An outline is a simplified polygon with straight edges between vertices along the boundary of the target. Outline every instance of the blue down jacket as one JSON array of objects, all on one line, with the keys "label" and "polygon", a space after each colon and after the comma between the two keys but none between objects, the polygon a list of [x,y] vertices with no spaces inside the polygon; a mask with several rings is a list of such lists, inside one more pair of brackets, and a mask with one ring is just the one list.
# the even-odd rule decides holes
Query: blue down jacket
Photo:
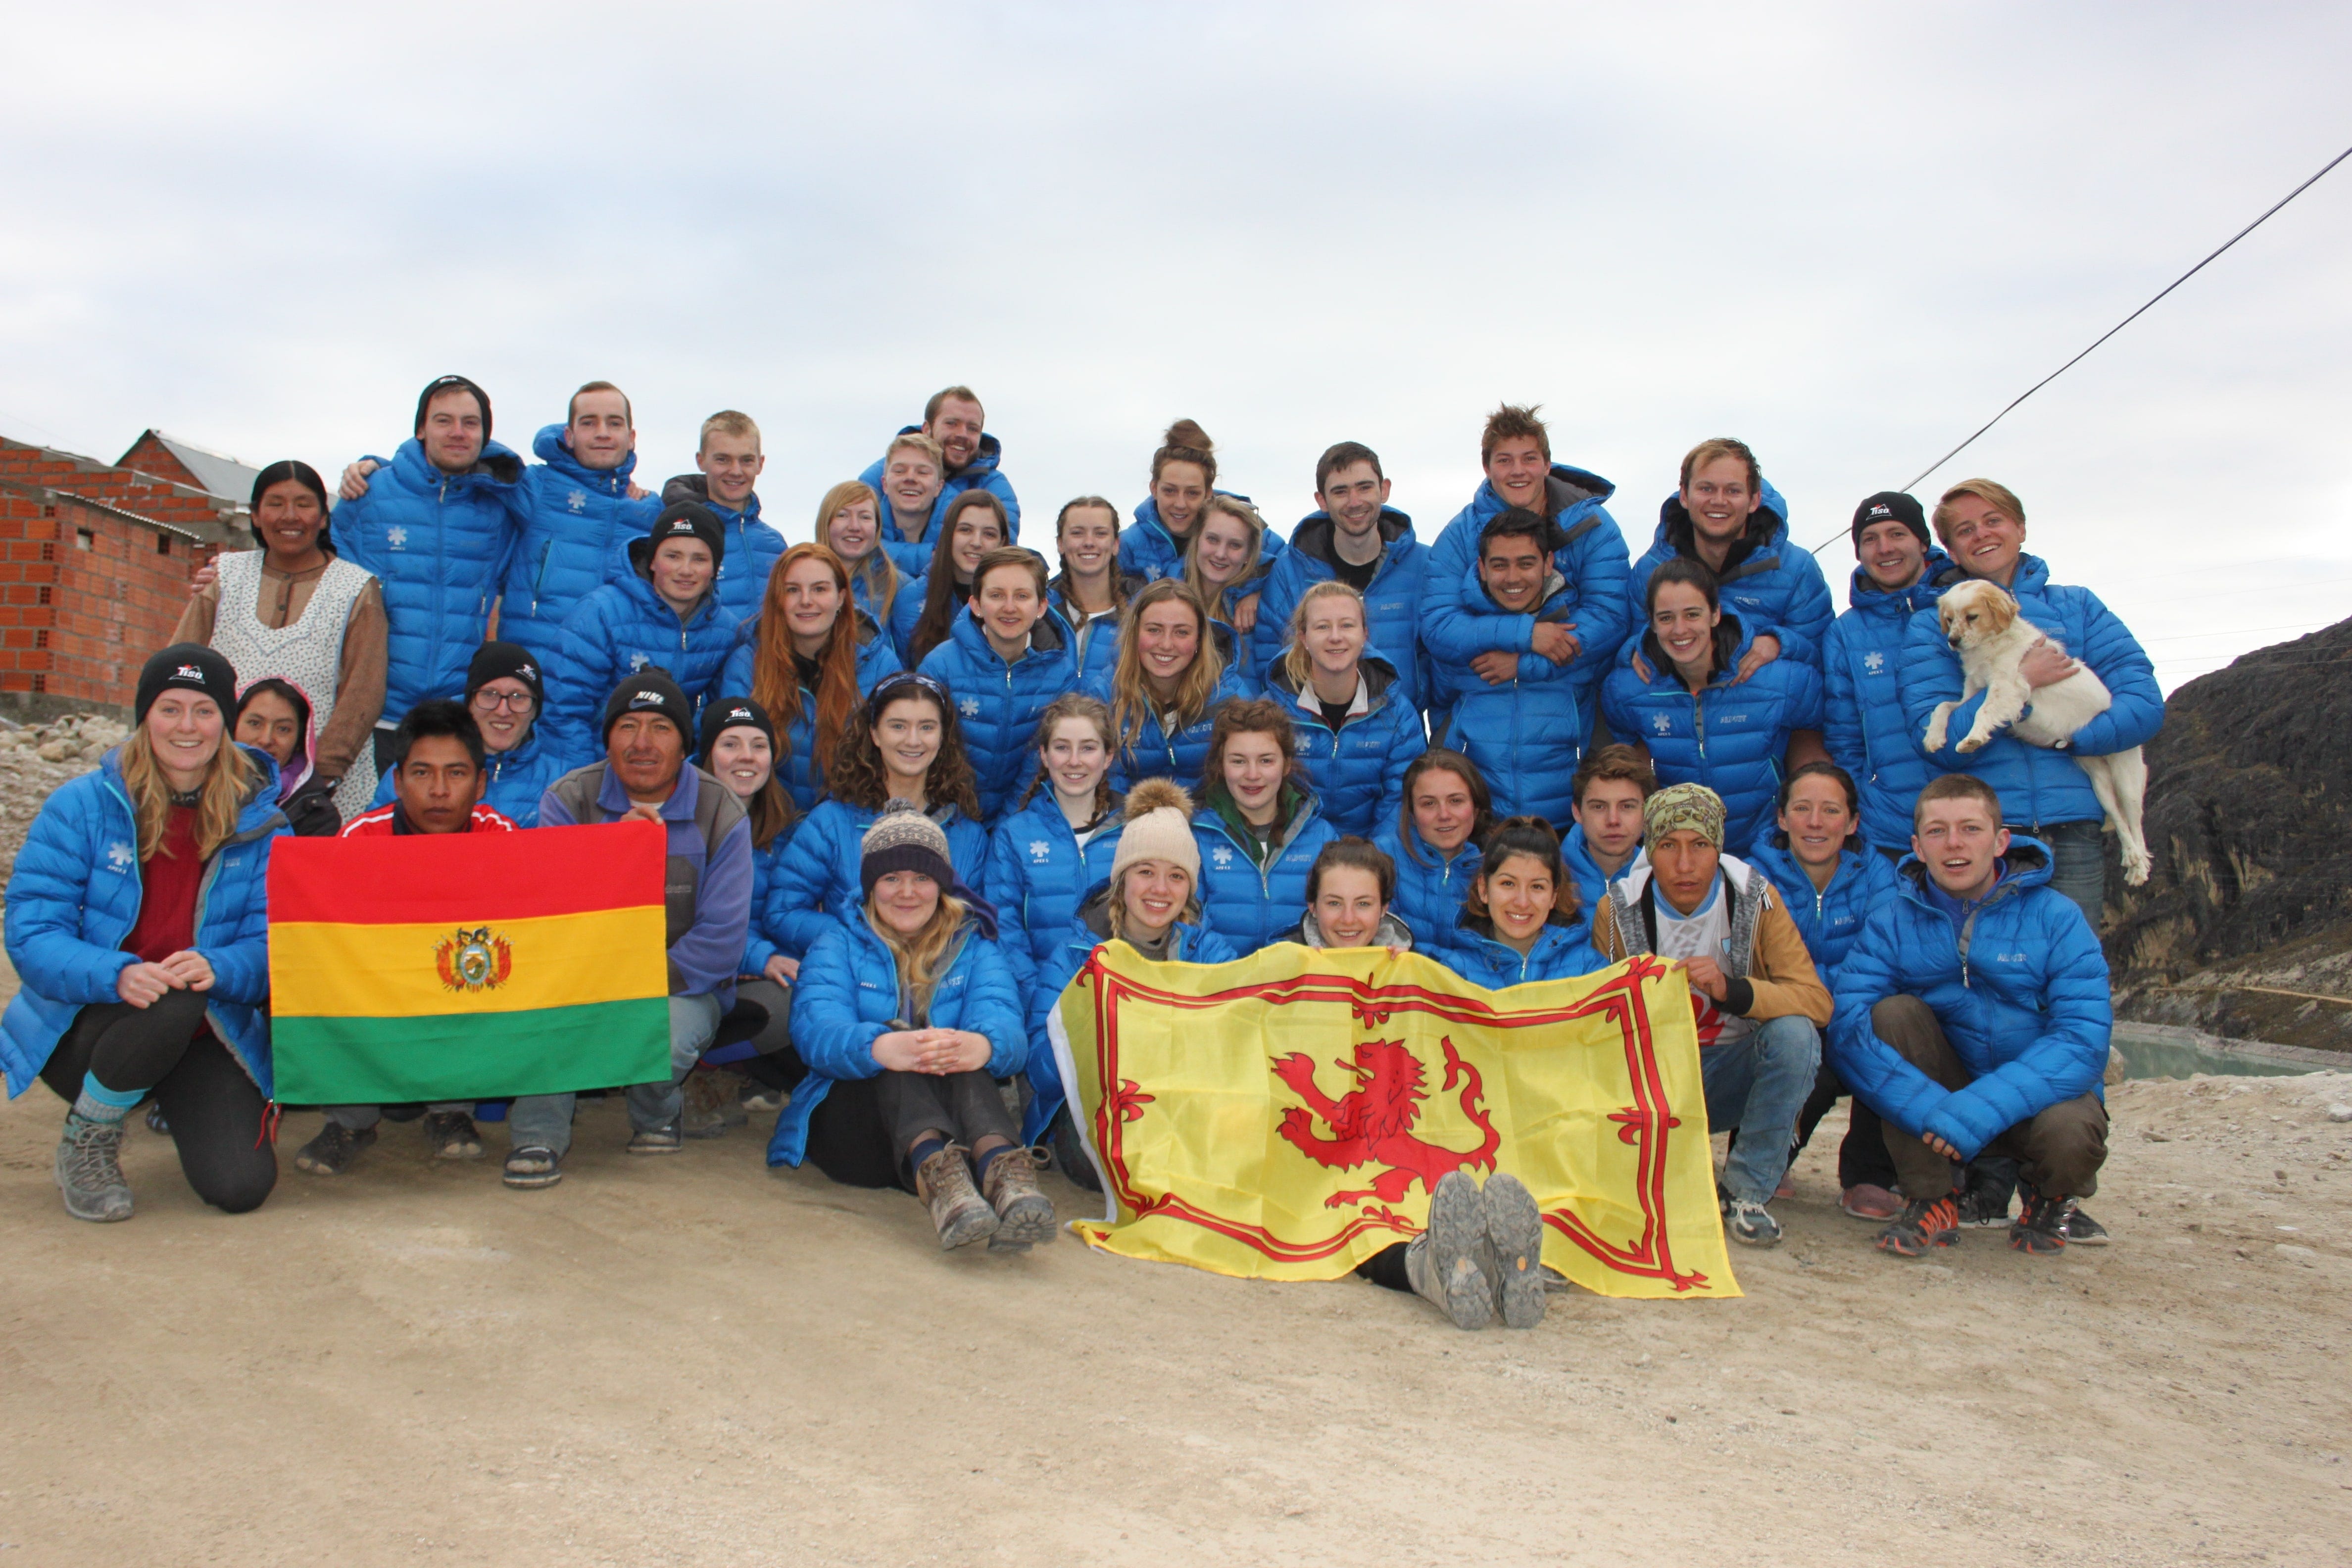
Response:
[{"label": "blue down jacket", "polygon": [[[42,805],[16,857],[5,894],[5,946],[22,984],[0,1018],[0,1061],[10,1099],[26,1092],[84,1005],[117,1003],[119,973],[139,959],[121,947],[136,925],[144,892],[135,824],[116,748],[106,752],[97,769],[60,785]],[[274,1090],[265,1005],[268,994],[266,890],[271,839],[291,832],[278,805],[278,772],[268,754],[247,746],[246,755],[259,768],[263,784],[243,807],[235,835],[216,850],[201,883],[194,910],[194,946],[215,972],[205,1016],[267,1099]]]},{"label": "blue down jacket", "polygon": [[1759,838],[1744,857],[1765,874],[1778,890],[1824,984],[1835,992],[1837,971],[1877,907],[1895,892],[1895,874],[1892,863],[1873,849],[1849,847],[1841,854],[1838,867],[1827,889],[1816,889],[1808,873],[1787,846],[1785,835],[1772,829]]},{"label": "blue down jacket", "polygon": [[[802,815],[813,810],[822,788],[824,759],[817,756],[815,694],[803,686],[800,692],[800,713],[779,735],[780,748],[788,748],[789,755],[779,759],[779,775]],[[880,679],[902,668],[893,647],[871,616],[858,609],[856,683],[860,697],[867,696]],[[756,618],[740,624],[716,687],[711,697],[752,696],[760,624]]]},{"label": "blue down jacket", "polygon": [[[970,489],[980,487],[995,495],[1006,512],[1007,542],[1018,542],[1021,511],[1015,492],[1001,470],[1002,447],[997,437],[983,432],[972,460],[962,469],[944,477],[940,492],[935,500],[923,542],[907,540],[886,500],[880,508],[880,540],[883,547],[902,574],[918,577],[928,572],[937,530],[953,499]],[[877,458],[858,477],[881,497],[886,460]],[[920,434],[920,425],[904,426],[898,435]]]},{"label": "blue down jacket", "polygon": [[[1726,615],[1738,615],[1755,635],[1772,634],[1781,641],[1781,658],[1794,658],[1818,669],[1834,610],[1822,569],[1812,554],[1790,538],[1787,504],[1768,481],[1762,485],[1762,504],[1750,520],[1745,544],[1735,544],[1720,583],[1721,605]],[[1678,553],[1692,554],[1693,526],[1676,493],[1664,500],[1652,547],[1633,565],[1628,586],[1634,626],[1646,624],[1645,586],[1657,567]]]},{"label": "blue down jacket", "polygon": [[1870,845],[1904,849],[1910,841],[1912,811],[1920,790],[1937,773],[1919,750],[1924,725],[1914,727],[1903,700],[1900,683],[1902,652],[1910,619],[1916,611],[1933,608],[1946,588],[1963,579],[1943,551],[1930,547],[1921,575],[1908,589],[1879,590],[1860,566],[1853,573],[1849,608],[1832,624],[1823,646],[1823,738],[1833,760],[1854,778],[1861,795],[1862,839]]},{"label": "blue down jacket", "polygon": [[[1640,622],[1639,615],[1629,615],[1625,595],[1628,548],[1619,526],[1605,507],[1614,486],[1591,472],[1555,463],[1548,481],[1549,503],[1558,530],[1552,561],[1567,586],[1566,618],[1574,621],[1580,651],[1563,668],[1589,731],[1597,691],[1623,642]],[[1424,574],[1426,586],[1420,625],[1434,679],[1444,664],[1465,666],[1479,653],[1492,649],[1525,654],[1531,651],[1535,616],[1475,615],[1470,595],[1480,590],[1475,573],[1481,528],[1507,506],[1489,482],[1483,482],[1468,504],[1450,521],[1432,549]],[[1433,714],[1443,700],[1433,696]]]},{"label": "blue down jacket", "polygon": [[[1416,539],[1409,515],[1384,507],[1378,521],[1383,549],[1365,594],[1368,642],[1400,671],[1410,673],[1410,701],[1423,710],[1430,706],[1430,677],[1419,634],[1423,585],[1430,552]],[[1309,586],[1336,577],[1335,525],[1326,511],[1316,511],[1295,526],[1288,547],[1265,574],[1251,642],[1254,666],[1260,673],[1274,668],[1288,643],[1290,618]]]},{"label": "blue down jacket", "polygon": [[1244,834],[1230,824],[1213,804],[1197,810],[1192,823],[1202,862],[1200,894],[1205,925],[1241,955],[1286,938],[1305,911],[1307,874],[1323,847],[1339,836],[1323,816],[1314,794],[1297,794],[1286,784],[1283,792],[1294,800],[1289,817],[1263,868],[1254,859]]},{"label": "blue down jacket", "polygon": [[739,971],[745,975],[761,975],[768,961],[785,950],[765,923],[769,900],[776,870],[793,837],[793,826],[787,826],[777,834],[764,849],[754,845],[751,852],[752,885],[746,947]]},{"label": "blue down jacket", "polygon": [[605,703],[619,682],[649,665],[666,669],[692,703],[697,722],[706,699],[718,694],[717,683],[735,640],[737,617],[709,591],[685,618],[656,594],[649,578],[636,573],[601,587],[581,601],[564,623],[562,654],[543,667],[548,687],[548,710],[541,721],[552,744],[576,767],[599,759],[603,752],[601,721]]},{"label": "blue down jacket", "polygon": [[[1226,700],[1249,695],[1245,684],[1228,668],[1223,674],[1202,717],[1171,737],[1163,731],[1157,712],[1146,712],[1133,744],[1115,752],[1109,777],[1114,791],[1124,794],[1142,778],[1171,777],[1190,791],[1198,791],[1207,759],[1208,745],[1217,708]],[[1078,689],[1115,708],[1112,670],[1108,668],[1082,679]]]},{"label": "blue down jacket", "polygon": [[722,526],[723,547],[715,579],[718,599],[737,623],[758,616],[769,576],[788,547],[782,533],[761,520],[761,504],[756,492],[748,498],[744,510],[738,512],[709,498],[707,478],[698,473],[674,477],[663,486],[663,505],[691,500],[708,507]]},{"label": "blue down jacket", "polygon": [[1120,799],[1115,796],[1102,824],[1082,846],[1048,786],[1042,787],[1027,805],[1003,816],[992,833],[982,885],[982,894],[997,910],[1005,949],[1026,989],[1040,965],[1064,942],[1086,890],[1106,882],[1123,828]]},{"label": "blue down jacket", "polygon": [[[2048,887],[2050,855],[2039,840],[2015,836],[2000,879],[1988,898],[1958,923],[1929,900],[1920,862],[1907,855],[1896,867],[1896,887],[1839,965],[1827,1053],[1840,1078],[1880,1115],[1915,1135],[1935,1133],[1969,1160],[2005,1130],[2084,1093],[2101,1094],[2113,1024],[2108,968],[2097,939],[2074,902]],[[1896,994],[1916,995],[1930,1007],[1974,1081],[1958,1090],[1945,1090],[1875,1035],[1870,1013],[1876,1003]]]},{"label": "blue down jacket", "polygon": [[[1082,626],[1056,579],[1056,585],[1048,588],[1047,605],[1071,627],[1079,655],[1082,679],[1108,672],[1116,665],[1120,618],[1118,613],[1094,618],[1089,626]],[[1120,597],[1123,604],[1144,585],[1142,579],[1128,577],[1121,580]]]},{"label": "blue down jacket", "polygon": [[[884,1070],[872,1056],[873,1041],[909,1022],[897,962],[889,948],[867,924],[861,907],[853,907],[825,931],[805,958],[792,994],[790,1033],[793,1048],[809,1068],[781,1115],[766,1152],[769,1165],[799,1165],[804,1155],[811,1118],[835,1081],[872,1079]],[[941,969],[926,1009],[929,1026],[979,1032],[993,1047],[985,1069],[996,1078],[1021,1072],[1030,1054],[1020,995],[997,942],[985,935],[978,917],[968,917],[953,941],[952,953]]]},{"label": "blue down jacket", "polygon": [[1404,772],[1427,745],[1421,712],[1410,700],[1409,686],[1386,657],[1369,651],[1360,660],[1369,702],[1368,712],[1346,719],[1338,731],[1329,728],[1313,698],[1303,707],[1286,668],[1275,667],[1266,693],[1283,706],[1293,721],[1300,763],[1335,833],[1369,837],[1398,819]]},{"label": "blue down jacket", "polygon": [[[1026,1072],[1034,1094],[1023,1120],[1023,1142],[1033,1144],[1043,1140],[1067,1097],[1050,1043],[1048,1022],[1066,990],[1101,944],[1110,940],[1108,915],[1109,888],[1107,881],[1092,886],[1078,906],[1079,912],[1065,926],[1041,959],[1027,989],[1029,1035],[1033,1044]],[[1240,956],[1227,942],[1205,927],[1180,921],[1171,931],[1168,961],[1209,964],[1230,962]]]},{"label": "blue down jacket", "polygon": [[[2104,812],[2073,754],[2106,755],[2152,741],[2162,724],[2164,703],[2148,658],[2121,621],[2088,589],[2051,584],[2045,562],[2027,554],[2019,558],[2011,590],[2026,617],[2095,673],[2111,692],[2112,707],[2078,731],[2068,752],[2032,746],[2000,731],[1973,754],[1957,752],[1982,704],[1982,693],[1959,706],[1948,720],[1947,750],[1927,759],[1938,773],[1966,772],[1981,779],[1998,792],[2007,823],[2034,826],[2103,820]],[[1914,614],[1904,636],[1901,696],[1916,734],[1924,739],[1931,711],[1939,701],[1958,700],[1964,680],[1958,660],[1945,638],[1933,608]]]},{"label": "blue down jacket", "polygon": [[[863,903],[859,872],[863,835],[882,814],[834,798],[823,799],[795,827],[790,847],[772,869],[762,909],[754,916],[775,946],[788,956],[804,956],[825,931]],[[985,865],[989,841],[984,829],[950,805],[929,813],[948,836],[952,867],[963,884],[977,890]]]},{"label": "blue down jacket", "polygon": [[650,496],[632,500],[626,493],[638,458],[632,451],[615,469],[597,470],[583,467],[562,438],[567,426],[552,424],[538,431],[532,450],[541,462],[524,471],[524,512],[519,543],[504,576],[499,620],[500,637],[527,648],[544,669],[560,655],[562,625],[573,607],[592,591],[632,574],[626,548],[631,540],[646,535],[663,503]]},{"label": "blue down jacket", "polygon": [[1561,851],[1564,864],[1577,886],[1581,909],[1589,920],[1603,900],[1608,884],[1631,874],[1635,867],[1643,863],[1643,852],[1637,844],[1631,859],[1612,877],[1603,874],[1585,838],[1580,823],[1576,823],[1561,839]]},{"label": "blue down jacket", "polygon": [[1469,935],[1459,924],[1466,893],[1481,865],[1481,852],[1475,840],[1465,842],[1449,859],[1427,843],[1409,822],[1402,838],[1393,821],[1374,837],[1375,845],[1392,858],[1396,868],[1396,889],[1390,910],[1404,921],[1414,938],[1415,950],[1441,962],[1449,962],[1452,951],[1463,945]]},{"label": "blue down jacket", "polygon": [[[1649,633],[1631,641],[1603,689],[1604,710],[1613,735],[1646,744],[1662,784],[1693,782],[1708,786],[1724,799],[1727,814],[1725,848],[1743,857],[1757,839],[1769,831],[1790,732],[1821,728],[1822,681],[1815,666],[1785,656],[1764,665],[1747,682],[1731,681],[1753,638],[1735,615],[1726,611],[1717,627],[1717,674],[1697,696],[1686,689]],[[1632,655],[1639,648],[1654,673],[1646,683],[1632,667]]]},{"label": "blue down jacket", "polygon": [[418,440],[404,442],[390,461],[378,458],[366,492],[334,510],[330,532],[337,553],[379,578],[387,618],[387,685],[381,722],[395,725],[419,700],[462,698],[470,658],[485,638],[488,617],[507,573],[524,507],[523,462],[511,449],[489,441],[474,468],[462,475],[445,475],[429,463]]},{"label": "blue down jacket", "polygon": [[[1155,500],[1148,497],[1134,508],[1132,526],[1121,530],[1118,543],[1118,568],[1121,573],[1148,582],[1163,577],[1182,577],[1184,567],[1184,548],[1161,521]],[[1270,568],[1285,552],[1284,541],[1268,528],[1260,541],[1260,568]],[[1247,497],[1222,490],[1215,492],[1246,502]]]},{"label": "blue down jacket", "polygon": [[[1514,678],[1491,685],[1466,662],[1432,658],[1433,742],[1460,749],[1476,764],[1493,794],[1496,817],[1526,814],[1564,823],[1572,805],[1572,779],[1592,723],[1579,689],[1583,654],[1559,666],[1531,651],[1520,651]],[[1472,568],[1456,619],[1465,626],[1577,619],[1574,591],[1557,574],[1548,580],[1546,596],[1535,616],[1511,615],[1499,610]]]},{"label": "blue down jacket", "polygon": [[1469,923],[1467,916],[1460,928],[1460,942],[1433,954],[1465,979],[1493,990],[1532,982],[1579,977],[1612,967],[1592,946],[1590,910],[1580,910],[1570,924],[1549,923],[1539,932],[1530,952],[1526,956],[1491,934],[1491,922]]},{"label": "blue down jacket", "polygon": [[955,699],[966,750],[974,773],[984,823],[993,823],[1014,799],[1024,778],[1035,769],[1034,737],[1038,715],[1055,699],[1077,687],[1078,672],[1071,653],[1071,632],[1060,617],[1048,611],[1033,625],[1030,650],[1010,664],[992,648],[982,626],[968,607],[952,619],[949,636],[923,659],[919,672],[942,683]]},{"label": "blue down jacket", "polygon": [[[571,766],[553,746],[543,742],[538,722],[526,731],[522,743],[507,752],[488,753],[484,763],[488,781],[482,803],[502,814],[520,827],[537,826],[540,797]],[[387,769],[381,778],[371,806],[391,804],[394,799],[394,769]]]}]

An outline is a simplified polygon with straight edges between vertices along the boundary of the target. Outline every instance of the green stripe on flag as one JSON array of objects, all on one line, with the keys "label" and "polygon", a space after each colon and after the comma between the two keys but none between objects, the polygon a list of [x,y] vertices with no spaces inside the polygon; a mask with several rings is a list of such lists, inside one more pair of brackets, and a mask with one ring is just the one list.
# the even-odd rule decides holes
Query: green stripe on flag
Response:
[{"label": "green stripe on flag", "polygon": [[668,998],[653,997],[517,1012],[434,1015],[370,1018],[300,1016],[274,1019],[272,1039],[278,1100],[295,1105],[408,1103],[510,1097],[666,1081],[670,1078]]}]

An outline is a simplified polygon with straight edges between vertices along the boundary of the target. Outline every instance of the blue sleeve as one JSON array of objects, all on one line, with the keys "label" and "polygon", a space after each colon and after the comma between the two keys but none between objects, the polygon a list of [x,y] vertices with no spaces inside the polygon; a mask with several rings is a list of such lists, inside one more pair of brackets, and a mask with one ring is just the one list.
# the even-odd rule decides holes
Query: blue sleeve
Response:
[{"label": "blue sleeve", "polygon": [[98,849],[95,823],[86,827],[73,819],[86,810],[70,784],[44,802],[17,856],[6,889],[5,921],[5,943],[11,962],[28,988],[55,1001],[81,1005],[119,1002],[116,983],[122,969],[139,961],[134,953],[92,943],[81,936],[86,871]]},{"label": "blue sleeve", "polygon": [[1818,668],[1822,663],[1824,640],[1834,617],[1834,608],[1823,574],[1815,556],[1791,542],[1784,545],[1784,562],[1792,554],[1801,558],[1801,563],[1786,567],[1792,578],[1785,619],[1780,626],[1771,628],[1781,641],[1781,658],[1792,658]]},{"label": "blue sleeve", "polygon": [[1866,923],[1836,972],[1832,1024],[1825,1043],[1833,1068],[1851,1090],[1881,1116],[1916,1136],[1926,1130],[1928,1118],[1949,1094],[1875,1034],[1871,1012],[1877,1003],[1900,993],[1900,926],[1895,921],[1882,919]]},{"label": "blue sleeve", "polygon": [[1034,1083],[1039,1083],[1041,1072],[1058,1079],[1052,1053],[1043,1046],[1048,1038],[1048,1022],[1060,999],[1093,950],[1091,946],[1080,946],[1075,927],[1071,938],[1056,944],[1048,958],[1037,963],[1026,989],[1025,1016],[1030,1034],[1041,1046],[1025,1067]]},{"label": "blue sleeve", "polygon": [[2151,661],[2121,620],[2087,589],[2071,589],[2084,601],[2085,647],[2069,650],[2097,675],[2110,691],[2111,706],[2076,731],[2071,749],[2084,755],[2101,756],[2143,745],[2155,737],[2164,720],[2164,700],[2154,675]]},{"label": "blue sleeve", "polygon": [[809,952],[793,991],[789,1026],[793,1047],[813,1072],[836,1080],[875,1078],[882,1069],[872,1055],[873,1041],[890,1030],[890,1023],[862,1018],[858,1008],[857,945],[845,927],[828,930]]},{"label": "blue sleeve", "polygon": [[1299,579],[1303,573],[1295,552],[1276,563],[1261,582],[1257,619],[1249,637],[1251,659],[1258,670],[1270,670],[1280,655],[1286,640],[1288,623],[1302,591]]},{"label": "blue sleeve", "polygon": [[1020,987],[1000,945],[974,932],[969,937],[967,961],[971,966],[958,1026],[984,1036],[991,1044],[992,1053],[986,1070],[994,1078],[1007,1078],[1022,1071],[1031,1052]]},{"label": "blue sleeve", "polygon": [[668,948],[674,994],[706,994],[730,985],[748,941],[752,878],[751,828],[748,820],[739,820],[706,858],[696,897],[696,915],[691,926]]},{"label": "blue sleeve", "polygon": [[772,842],[766,855],[753,846],[753,872],[750,894],[747,940],[738,972],[740,975],[761,975],[769,959],[777,955],[778,949],[768,934],[765,922],[769,890],[775,861],[789,845]]},{"label": "blue sleeve", "polygon": [[[375,474],[370,475],[370,488],[361,495],[347,500],[339,500],[331,516],[330,535],[338,556],[370,572],[381,580],[386,575],[380,557],[363,524],[371,507],[381,504],[375,487]],[[370,454],[360,459],[378,464],[377,475],[389,468],[389,460]]]},{"label": "blue sleeve", "polygon": [[[245,900],[232,940],[225,945],[199,944],[194,949],[208,961],[215,976],[213,994],[226,1001],[257,1006],[268,1001],[269,980],[266,889],[268,858],[277,837],[290,835],[291,828],[282,821],[271,835],[252,846],[253,863],[237,868],[246,880],[240,893]],[[219,896],[216,878],[215,897]]]},{"label": "blue sleeve", "polygon": [[755,649],[751,638],[756,621],[745,620],[739,629],[737,640],[723,664],[718,684],[711,695],[715,698],[751,696]]},{"label": "blue sleeve", "polygon": [[922,612],[926,592],[925,579],[919,576],[907,576],[901,583],[892,602],[888,632],[893,649],[903,667],[908,652],[908,646]]},{"label": "blue sleeve", "polygon": [[1529,615],[1475,614],[1466,605],[1469,578],[1475,567],[1477,527],[1467,507],[1451,521],[1430,550],[1430,560],[1424,577],[1420,635],[1434,660],[1462,666],[1490,649],[1521,654],[1531,650],[1535,618]]},{"label": "blue sleeve", "polygon": [[1948,721],[1946,747],[1940,752],[1929,752],[1924,743],[1930,715],[1940,702],[1958,700],[1964,685],[1960,665],[1942,633],[1936,610],[1931,608],[1915,612],[1905,628],[1899,674],[1901,699],[1916,745],[1921,754],[1945,773],[1968,768],[1969,757],[1956,750],[1958,742],[1966,737],[1987,694],[1981,691],[1957,709]]},{"label": "blue sleeve", "polygon": [[812,954],[817,942],[839,923],[821,907],[833,873],[832,846],[814,815],[803,822],[772,872],[767,917],[769,933],[787,953]]},{"label": "blue sleeve", "polygon": [[1611,670],[1601,685],[1601,706],[1612,734],[1637,744],[1645,743],[1645,738],[1640,732],[1639,720],[1631,704],[1631,696],[1640,688],[1637,679],[1627,667],[1621,665]]},{"label": "blue sleeve", "polygon": [[2113,1018],[2109,971],[2098,941],[2077,908],[2061,895],[2046,891],[2035,899],[2040,935],[2048,955],[2043,994],[2044,1031],[2012,1059],[1949,1095],[1925,1117],[1922,1130],[1944,1138],[1969,1159],[2003,1131],[2048,1109],[2096,1089],[2102,1082],[2108,1056]]},{"label": "blue sleeve", "polygon": [[1573,572],[1570,574],[1577,591],[1573,618],[1580,650],[1566,668],[1571,673],[1585,675],[1609,668],[1633,628],[1634,618],[1625,594],[1630,574],[1628,549],[1621,529],[1604,509],[1594,513],[1598,524],[1570,546]]},{"label": "blue sleeve", "polygon": [[1642,556],[1634,560],[1630,566],[1626,581],[1628,626],[1644,626],[1647,618],[1646,584],[1657,568],[1673,556],[1674,551],[1661,541],[1654,543]]},{"label": "blue sleeve", "polygon": [[1816,664],[1790,661],[1792,678],[1784,675],[1790,689],[1787,723],[1790,730],[1821,731],[1824,721],[1823,682],[1821,671]]},{"label": "blue sleeve", "polygon": [[565,619],[561,631],[562,667],[544,672],[551,678],[548,710],[549,737],[561,756],[575,764],[583,763],[594,755],[595,716],[617,683],[616,661],[600,612],[599,589],[577,605]]},{"label": "blue sleeve", "polygon": [[1026,930],[1024,916],[1027,881],[1018,847],[1013,842],[1013,818],[1008,814],[990,834],[988,851],[980,880],[980,891],[996,910],[1003,935],[1005,954],[1024,994],[1034,984],[1036,975],[1030,932]]},{"label": "blue sleeve", "polygon": [[1020,505],[1013,488],[1000,469],[989,471],[982,487],[996,496],[1003,504],[1007,517],[1007,544],[1018,542],[1021,516]]},{"label": "blue sleeve", "polygon": [[1822,731],[1832,760],[1853,777],[1859,788],[1867,791],[1870,773],[1864,728],[1844,645],[1847,622],[1843,616],[1834,622],[1824,638],[1822,663],[1823,707]]},{"label": "blue sleeve", "polygon": [[1406,772],[1428,746],[1420,712],[1405,701],[1394,699],[1388,704],[1394,720],[1391,743],[1383,763],[1381,787],[1374,820],[1376,826],[1384,827],[1398,822],[1403,799],[1403,782]]}]

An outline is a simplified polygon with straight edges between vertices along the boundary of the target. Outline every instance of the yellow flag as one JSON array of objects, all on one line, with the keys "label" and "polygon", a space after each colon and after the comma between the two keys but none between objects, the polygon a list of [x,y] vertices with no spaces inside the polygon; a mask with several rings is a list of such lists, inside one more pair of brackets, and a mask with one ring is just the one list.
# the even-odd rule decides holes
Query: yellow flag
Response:
[{"label": "yellow flag", "polygon": [[1315,950],[1286,942],[1223,966],[1154,963],[1116,941],[1101,948],[1062,996],[1048,1030],[1109,1207],[1104,1219],[1076,1227],[1090,1245],[1126,1256],[1275,1279],[1331,1279],[1424,1227],[1432,1188],[1451,1169],[1510,1172],[1533,1194],[1546,1219],[1544,1263],[1604,1296],[1669,1298],[1737,1297],[1717,1205],[1698,1051],[1686,984],[1655,958],[1638,957],[1592,975],[1488,992],[1416,953],[1391,959],[1385,949]]}]

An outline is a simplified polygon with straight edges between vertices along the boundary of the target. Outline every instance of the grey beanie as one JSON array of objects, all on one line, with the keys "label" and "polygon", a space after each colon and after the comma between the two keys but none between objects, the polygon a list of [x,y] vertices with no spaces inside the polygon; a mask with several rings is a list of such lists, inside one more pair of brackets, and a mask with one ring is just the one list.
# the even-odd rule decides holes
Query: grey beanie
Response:
[{"label": "grey beanie", "polygon": [[866,832],[861,840],[860,882],[863,896],[869,900],[880,878],[894,872],[911,871],[930,878],[944,894],[956,885],[957,878],[950,858],[950,844],[943,829],[907,800],[894,797],[887,805],[883,814]]}]

